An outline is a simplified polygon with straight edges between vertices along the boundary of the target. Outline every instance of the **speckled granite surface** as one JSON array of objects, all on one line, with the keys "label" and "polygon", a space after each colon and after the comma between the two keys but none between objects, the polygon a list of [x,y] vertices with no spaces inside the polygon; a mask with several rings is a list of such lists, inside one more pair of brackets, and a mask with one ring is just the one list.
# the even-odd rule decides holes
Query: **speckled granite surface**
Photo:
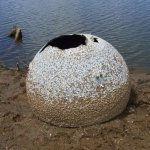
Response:
[{"label": "speckled granite surface", "polygon": [[114,117],[123,111],[127,104],[129,97],[130,90],[129,79],[129,74],[128,69],[125,62],[122,57],[114,47],[110,44],[104,40],[95,36],[87,34],[83,34],[86,38],[86,45],[81,45],[75,48],[65,49],[67,50],[62,50],[56,47],[48,46],[41,52],[41,50],[37,53],[33,60],[30,64],[28,73],[26,81],[27,81],[27,93],[29,98],[29,102],[33,110],[37,116],[46,121],[59,126],[67,126],[72,127],[88,125],[93,124],[97,122],[103,122],[108,120]]}]

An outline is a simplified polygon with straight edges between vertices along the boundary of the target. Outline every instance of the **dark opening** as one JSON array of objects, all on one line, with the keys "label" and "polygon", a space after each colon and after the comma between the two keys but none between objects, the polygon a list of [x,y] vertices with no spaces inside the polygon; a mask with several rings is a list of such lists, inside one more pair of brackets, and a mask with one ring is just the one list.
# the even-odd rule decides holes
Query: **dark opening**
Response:
[{"label": "dark opening", "polygon": [[97,38],[94,38],[94,42],[97,42],[98,44],[98,42]]},{"label": "dark opening", "polygon": [[66,35],[60,36],[56,38],[55,38],[50,41],[42,48],[41,53],[48,45],[59,48],[60,49],[65,50],[63,49],[75,48],[81,45],[86,45],[86,37],[83,35],[79,35],[73,34],[75,35]]}]

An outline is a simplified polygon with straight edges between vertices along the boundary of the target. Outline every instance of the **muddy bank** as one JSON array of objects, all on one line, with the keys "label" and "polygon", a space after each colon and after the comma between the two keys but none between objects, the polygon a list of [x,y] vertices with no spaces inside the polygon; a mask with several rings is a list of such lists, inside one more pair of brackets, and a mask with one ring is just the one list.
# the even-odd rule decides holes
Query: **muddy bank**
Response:
[{"label": "muddy bank", "polygon": [[133,72],[131,74],[132,92],[131,96],[130,101],[127,108],[121,115],[114,119],[106,123],[102,124],[97,124],[92,126],[81,128],[59,128],[45,123],[41,121],[33,115],[27,102],[27,99],[25,85],[25,81],[26,73],[8,69],[0,68],[0,150],[9,150],[7,149],[16,150],[34,150],[32,149],[41,150],[105,150],[135,150],[150,150],[150,75],[145,73]]}]

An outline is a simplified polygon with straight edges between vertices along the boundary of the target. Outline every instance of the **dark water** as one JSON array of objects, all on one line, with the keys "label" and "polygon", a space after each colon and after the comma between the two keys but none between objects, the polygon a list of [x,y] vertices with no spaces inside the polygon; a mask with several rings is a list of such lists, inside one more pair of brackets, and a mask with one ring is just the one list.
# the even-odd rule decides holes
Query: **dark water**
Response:
[{"label": "dark water", "polygon": [[[6,66],[11,67],[15,66],[16,62],[19,61],[22,65],[30,62],[36,53],[46,42],[52,38],[62,34],[75,33],[90,33],[101,37],[109,42],[118,49],[118,50],[124,57],[130,69],[131,68],[141,68],[150,71],[150,0],[0,0],[0,61],[4,63]],[[23,43],[15,43],[14,40],[8,37],[7,34],[15,23],[22,28],[23,34]]]}]

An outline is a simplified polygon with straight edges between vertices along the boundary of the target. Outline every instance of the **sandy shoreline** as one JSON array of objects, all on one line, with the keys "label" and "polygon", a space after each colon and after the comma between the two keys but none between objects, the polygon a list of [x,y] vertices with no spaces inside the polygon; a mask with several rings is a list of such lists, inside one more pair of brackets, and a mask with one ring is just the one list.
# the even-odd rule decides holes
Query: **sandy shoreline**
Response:
[{"label": "sandy shoreline", "polygon": [[13,69],[11,70],[0,67],[0,149],[3,150],[11,149],[16,150],[28,150],[32,149],[41,150],[41,149],[48,150],[102,150],[135,150],[146,150],[150,149],[150,83],[150,74],[140,73],[135,71],[131,73],[131,77],[132,91],[131,95],[130,102],[127,108],[121,115],[114,119],[108,122],[103,124],[99,124],[87,127],[81,128],[59,128],[45,123],[41,121],[33,115],[27,102],[27,99],[25,86],[25,82],[26,72],[18,72]]}]

